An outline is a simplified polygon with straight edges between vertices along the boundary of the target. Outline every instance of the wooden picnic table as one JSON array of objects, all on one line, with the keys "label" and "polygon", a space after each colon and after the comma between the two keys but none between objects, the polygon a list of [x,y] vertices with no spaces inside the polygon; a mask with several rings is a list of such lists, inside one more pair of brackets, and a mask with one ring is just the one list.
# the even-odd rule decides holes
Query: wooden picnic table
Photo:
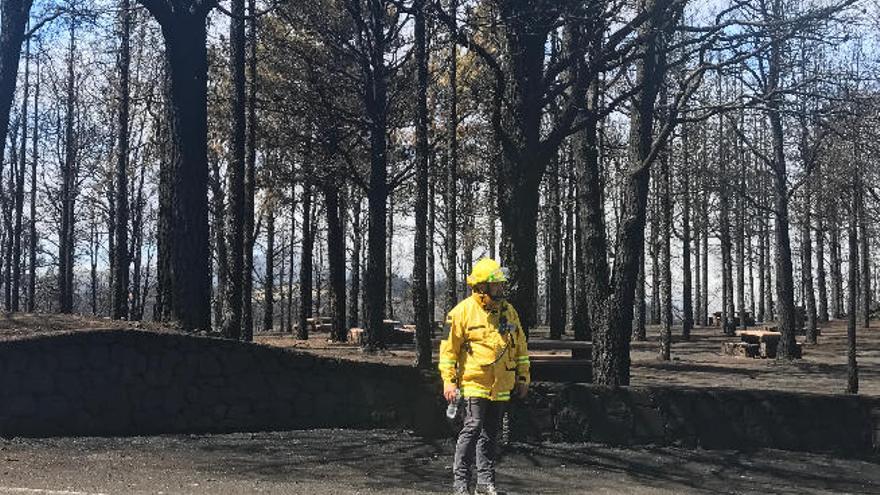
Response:
[{"label": "wooden picnic table", "polygon": [[757,329],[753,330],[739,330],[734,333],[739,336],[742,342],[750,346],[756,346],[757,353],[754,357],[771,358],[775,358],[777,353],[778,344],[782,334],[778,331],[766,329],[761,330]]},{"label": "wooden picnic table", "polygon": [[766,329],[760,330],[757,329],[753,330],[739,330],[734,333],[740,337],[742,341],[752,343],[758,343],[768,341],[778,341],[781,337],[781,332]]}]

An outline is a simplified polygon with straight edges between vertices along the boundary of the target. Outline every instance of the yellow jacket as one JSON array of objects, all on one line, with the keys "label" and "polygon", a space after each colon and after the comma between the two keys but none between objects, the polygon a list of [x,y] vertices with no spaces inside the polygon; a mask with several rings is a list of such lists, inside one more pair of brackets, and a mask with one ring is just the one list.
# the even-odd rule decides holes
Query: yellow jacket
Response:
[{"label": "yellow jacket", "polygon": [[530,380],[527,342],[516,311],[510,304],[503,302],[500,309],[488,311],[482,307],[476,294],[461,302],[449,312],[446,322],[448,335],[440,344],[439,368],[444,384],[458,384],[465,398],[485,398],[496,401],[507,401],[517,380],[528,384]]}]

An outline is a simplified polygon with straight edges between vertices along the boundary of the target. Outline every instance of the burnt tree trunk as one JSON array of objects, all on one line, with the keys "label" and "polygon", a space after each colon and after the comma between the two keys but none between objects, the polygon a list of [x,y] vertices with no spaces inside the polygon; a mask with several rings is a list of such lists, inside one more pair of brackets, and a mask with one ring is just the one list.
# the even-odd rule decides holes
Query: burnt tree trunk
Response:
[{"label": "burnt tree trunk", "polygon": [[[730,233],[730,209],[729,204],[730,184],[727,167],[729,156],[727,152],[724,131],[724,115],[719,115],[718,139],[719,169],[718,195],[719,199],[719,220],[718,224],[722,263],[721,269],[722,273],[721,324],[723,333],[729,336],[734,334],[735,327],[734,320],[735,315],[733,306],[732,256],[732,245]],[[719,82],[719,98],[721,91],[720,80]]]},{"label": "burnt tree trunk", "polygon": [[696,186],[693,192],[694,196],[693,233],[694,249],[693,248],[694,260],[694,311],[695,309],[694,321],[697,326],[702,324],[703,305],[705,304],[702,295],[702,243],[701,190],[703,186],[702,175],[702,167],[706,164],[705,139],[705,131],[701,130],[700,135],[703,146],[701,146],[700,163],[700,167],[696,172],[694,179]]},{"label": "burnt tree trunk", "polygon": [[[550,119],[552,128],[546,132],[545,104],[556,76],[547,77],[545,70],[545,48],[550,32],[555,29],[561,12],[559,7],[536,2],[501,2],[499,6],[499,18],[503,26],[504,71],[513,77],[497,77],[492,116],[493,128],[502,145],[504,159],[500,162],[499,183],[499,208],[502,224],[502,241],[501,256],[510,270],[511,290],[510,301],[518,311],[525,331],[537,323],[537,270],[536,259],[539,186],[548,164],[558,152],[562,140],[569,131],[586,91],[586,71],[577,62],[566,72],[571,86],[565,109],[557,119]],[[575,11],[564,27],[563,39],[567,53],[578,54],[581,49],[583,19],[588,19],[590,13]]]},{"label": "burnt tree trunk", "polygon": [[9,128],[10,112],[14,99],[21,53],[21,47],[24,40],[25,30],[32,4],[32,0],[4,0],[0,5],[0,144],[0,172],[3,168],[5,145]]},{"label": "burnt tree trunk", "polygon": [[214,159],[211,164],[211,179],[210,186],[212,193],[212,206],[213,214],[212,231],[217,269],[217,293],[214,306],[214,322],[223,329],[227,294],[229,258],[227,252],[227,243],[224,235],[225,213],[225,196],[222,186],[218,160]]},{"label": "burnt tree trunk", "polygon": [[632,335],[632,340],[637,341],[647,341],[646,330],[646,325],[647,311],[645,299],[646,295],[645,286],[645,269],[644,248],[640,258],[635,300],[635,320]]},{"label": "burnt tree trunk", "polygon": [[571,328],[576,302],[574,295],[574,281],[576,277],[574,259],[574,248],[575,224],[573,207],[574,187],[574,182],[571,178],[571,168],[570,151],[566,159],[566,173],[567,177],[566,184],[564,237],[563,253],[564,267],[562,281],[565,291],[564,317],[563,319],[565,331]]},{"label": "burnt tree trunk", "polygon": [[[171,218],[173,175],[174,171],[171,164],[170,118],[170,110],[166,104],[163,108],[165,115],[157,123],[157,133],[160,151],[159,156],[158,216],[156,230],[157,256],[157,273],[155,301],[153,307],[153,321],[171,321],[172,280],[171,267]],[[171,90],[167,87],[169,83],[166,76],[165,82],[165,101],[169,100],[168,94]]]},{"label": "burnt tree trunk", "polygon": [[143,260],[144,232],[144,210],[146,203],[144,196],[144,190],[145,172],[146,166],[142,163],[140,168],[137,191],[133,204],[133,213],[132,232],[134,237],[132,245],[132,250],[130,255],[133,261],[131,290],[133,294],[132,303],[130,309],[130,320],[139,321],[143,319],[144,298],[141,295],[142,270]]},{"label": "burnt tree trunk", "polygon": [[812,203],[811,187],[808,183],[804,189],[804,216],[801,227],[802,278],[802,282],[804,293],[806,316],[806,340],[808,343],[815,344],[817,340],[817,322],[816,301],[813,280],[811,227],[812,219],[811,215]]},{"label": "burnt tree trunk", "polygon": [[756,314],[755,289],[754,284],[754,247],[753,243],[754,231],[754,225],[752,219],[747,219],[748,227],[745,241],[747,249],[746,254],[748,265],[749,307],[750,314],[754,318]]},{"label": "burnt tree trunk", "polygon": [[324,278],[325,268],[324,261],[325,250],[323,245],[320,241],[320,233],[318,229],[318,220],[317,216],[318,212],[317,204],[313,202],[314,208],[311,215],[313,219],[311,230],[313,234],[313,245],[317,243],[317,259],[314,264],[314,281],[313,285],[314,295],[313,310],[312,315],[318,317],[326,314],[322,305],[322,300],[324,285]]},{"label": "burnt tree trunk", "polygon": [[22,226],[24,203],[24,187],[25,171],[27,167],[27,136],[30,81],[30,38],[26,43],[25,56],[25,68],[22,92],[21,129],[20,161],[15,174],[15,182],[14,197],[15,215],[13,236],[12,265],[12,291],[11,311],[16,312],[20,310],[20,297],[22,241]]},{"label": "burnt tree trunk", "polygon": [[702,300],[703,302],[700,315],[701,322],[703,326],[707,326],[709,309],[708,297],[709,291],[708,267],[709,251],[708,247],[709,235],[709,216],[708,212],[709,202],[709,184],[706,175],[706,170],[704,164],[704,174],[702,182],[703,184],[701,198],[701,220],[700,224],[702,229],[701,237],[702,243],[702,247],[701,252],[702,256],[701,271],[702,269],[701,278]]},{"label": "burnt tree trunk", "polygon": [[351,268],[351,286],[349,298],[348,326],[354,328],[360,326],[360,311],[359,306],[361,287],[361,266],[360,262],[361,258],[360,254],[362,249],[361,198],[355,198],[353,202],[352,215],[352,245]]},{"label": "burnt tree trunk", "polygon": [[26,311],[31,313],[35,311],[36,307],[35,299],[37,250],[36,213],[37,189],[37,166],[39,158],[39,109],[41,77],[39,59],[37,60],[36,79],[34,101],[34,107],[32,156],[30,180],[30,193],[29,242],[28,255],[29,253],[28,272],[27,301]]},{"label": "burnt tree trunk", "polygon": [[825,220],[824,215],[820,214],[817,217],[816,242],[816,271],[818,291],[817,312],[817,318],[819,323],[827,323],[829,319],[826,273],[825,264]]},{"label": "burnt tree trunk", "polygon": [[[652,195],[649,189],[650,227],[650,236],[648,252],[651,260],[651,292],[650,325],[659,325],[661,322],[661,269],[660,262],[662,237],[661,230],[662,215],[660,205],[660,193],[656,191]],[[658,183],[658,173],[653,170],[653,182]]]},{"label": "burnt tree trunk", "polygon": [[[429,317],[429,322],[431,326],[431,333],[433,338],[435,329],[436,295],[435,254],[435,244],[434,239],[436,215],[436,200],[434,180],[429,180],[428,202],[427,206],[428,210],[426,233],[427,237],[426,242],[426,275],[427,297],[427,313]],[[432,160],[429,164],[429,171],[431,168]]]},{"label": "burnt tree trunk", "polygon": [[295,252],[293,248],[296,234],[296,198],[295,187],[291,184],[291,197],[292,199],[290,207],[290,240],[288,256],[288,265],[287,292],[288,296],[287,307],[287,315],[288,313],[287,325],[283,330],[287,333],[293,333],[294,319],[298,319],[298,315],[294,316],[294,284],[295,272],[294,268],[295,256]]},{"label": "burnt tree trunk", "polygon": [[[458,226],[457,222],[458,212],[457,202],[458,162],[458,140],[457,136],[458,124],[457,63],[457,44],[451,38],[448,57],[449,97],[449,114],[447,122],[447,136],[448,150],[445,188],[446,222],[445,228],[446,232],[446,293],[444,309],[444,313],[449,311],[458,303],[457,251],[458,247],[457,236]],[[449,14],[453,24],[450,28],[453,32],[457,28],[456,21],[458,6],[458,0],[449,0]]]},{"label": "burnt tree trunk", "polygon": [[279,328],[280,332],[284,332],[287,327],[287,323],[290,316],[288,312],[287,297],[287,261],[286,250],[288,249],[289,243],[285,233],[282,232],[280,242],[281,245],[278,253],[279,267],[279,272],[278,276],[279,282],[279,302],[278,306],[279,310]]},{"label": "burnt tree trunk", "polygon": [[97,223],[93,212],[89,224],[89,246],[90,268],[90,300],[91,314],[96,317],[98,313],[97,302],[97,296],[98,280],[97,273],[98,253],[99,245],[97,229]]},{"label": "burnt tree trunk", "polygon": [[773,278],[771,258],[770,226],[770,221],[769,216],[763,216],[765,226],[764,233],[764,246],[765,252],[764,259],[765,265],[764,269],[765,277],[765,285],[764,289],[765,303],[765,317],[769,320],[776,320],[773,293]]},{"label": "burnt tree trunk", "polygon": [[538,319],[544,326],[549,326],[550,310],[550,305],[551,279],[550,275],[552,259],[552,250],[550,238],[550,213],[547,198],[549,194],[545,186],[544,197],[545,203],[541,209],[541,220],[540,239],[543,250],[541,273],[543,276],[543,295],[539,308],[539,315]]},{"label": "burnt tree trunk", "polygon": [[243,270],[241,310],[242,329],[241,334],[241,341],[251,341],[253,336],[253,252],[257,234],[254,225],[255,210],[254,201],[256,186],[256,160],[257,130],[258,124],[256,112],[257,88],[257,40],[258,18],[255,0],[248,0],[248,6],[251,13],[248,40],[249,55],[248,68],[250,84],[248,88],[247,107],[247,135],[245,145],[245,153],[243,243]]},{"label": "burnt tree trunk", "polygon": [[830,228],[830,251],[831,293],[831,309],[832,317],[836,320],[842,318],[843,312],[843,303],[841,260],[840,230],[839,211],[835,211]]},{"label": "burnt tree trunk", "polygon": [[264,295],[263,331],[270,332],[274,330],[274,303],[275,281],[275,225],[276,219],[274,203],[272,201],[267,209],[266,224],[266,241],[265,264]]},{"label": "burnt tree trunk", "polygon": [[[595,79],[590,82],[585,109],[580,117],[584,122],[584,127],[573,136],[573,151],[575,164],[576,198],[576,213],[580,228],[578,229],[579,245],[577,256],[578,274],[585,274],[579,278],[576,285],[576,295],[577,301],[573,331],[575,340],[592,340],[592,330],[590,319],[588,298],[597,294],[598,288],[590,283],[607,283],[607,244],[604,211],[600,193],[601,183],[599,164],[598,121],[599,81]],[[643,307],[640,313],[643,329],[644,325],[644,258],[642,254],[641,285],[640,300]],[[603,270],[594,278],[587,277],[591,269]],[[599,251],[590,256],[588,252],[590,249]]]},{"label": "burnt tree trunk", "polygon": [[860,178],[860,186],[857,192],[857,215],[860,247],[859,251],[860,257],[860,282],[859,286],[861,327],[866,329],[870,327],[871,305],[872,301],[870,264],[869,241],[869,236],[867,220],[865,208],[863,184]]},{"label": "burnt tree trunk", "polygon": [[[365,284],[366,339],[365,348],[370,351],[386,347],[383,320],[385,316],[384,298],[386,290],[386,227],[389,190],[387,164],[388,85],[389,69],[385,62],[387,42],[384,3],[377,0],[368,0],[369,13],[365,25],[368,32],[362,34],[371,40],[367,54],[369,60],[362,69],[369,85],[363,95],[365,108],[369,123],[370,171],[367,196],[369,208],[367,270]],[[351,2],[356,16],[361,17],[359,2]]]},{"label": "burnt tree trunk", "polygon": [[765,304],[766,300],[765,288],[767,285],[765,279],[766,275],[765,268],[766,262],[765,258],[766,254],[765,237],[765,232],[767,228],[763,213],[760,213],[758,220],[759,225],[758,240],[758,287],[759,285],[758,297],[757,319],[763,322],[771,319],[767,316]]},{"label": "burnt tree trunk", "polygon": [[304,180],[302,199],[302,233],[300,263],[299,284],[300,305],[298,318],[297,339],[307,340],[309,336],[309,329],[307,319],[312,317],[312,288],[313,266],[313,253],[314,233],[312,229],[311,213],[312,207],[312,186]]},{"label": "burnt tree trunk", "polygon": [[393,320],[395,317],[393,303],[393,253],[394,221],[394,197],[393,193],[389,193],[388,198],[388,206],[386,226],[385,274],[385,297],[386,317]]},{"label": "burnt tree trunk", "polygon": [[111,316],[116,319],[128,318],[129,272],[129,241],[128,237],[129,211],[128,177],[130,101],[129,91],[130,63],[131,11],[130,0],[121,0],[120,11],[121,21],[120,51],[118,60],[119,94],[118,119],[118,136],[114,194],[116,206],[115,217],[115,243],[113,285],[111,289],[112,297],[112,307]]},{"label": "burnt tree trunk", "polygon": [[413,7],[415,14],[415,38],[417,85],[415,127],[416,192],[415,211],[414,262],[412,279],[413,287],[413,304],[416,327],[416,351],[415,366],[422,369],[429,369],[432,365],[431,329],[431,318],[428,312],[428,295],[426,281],[428,238],[427,226],[428,220],[428,131],[427,91],[428,85],[428,59],[425,18],[425,0],[415,0]]},{"label": "burnt tree trunk", "polygon": [[347,332],[345,314],[346,309],[345,280],[345,243],[341,213],[340,186],[335,183],[329,183],[324,186],[325,207],[327,226],[327,248],[330,284],[330,305],[332,309],[332,319],[331,340],[338,342],[343,342],[347,340]]},{"label": "burnt tree trunk", "polygon": [[549,234],[551,250],[551,259],[549,275],[549,315],[550,339],[560,339],[564,331],[565,323],[565,289],[562,268],[564,264],[562,238],[562,230],[559,156],[554,156],[550,161],[550,165],[548,173],[549,185],[549,224],[550,230]]},{"label": "burnt tree trunk", "polygon": [[682,148],[681,177],[682,205],[682,332],[682,340],[689,341],[693,323],[692,286],[691,247],[691,183],[689,152],[689,136],[687,126],[682,126],[681,131]]},{"label": "burnt tree trunk", "polygon": [[701,228],[698,221],[699,215],[699,200],[697,199],[695,206],[696,209],[694,217],[693,228],[693,248],[694,270],[693,282],[694,288],[693,292],[694,296],[694,325],[702,325],[701,316],[703,312],[703,306],[701,276],[702,267],[701,232]]},{"label": "burnt tree trunk", "polygon": [[[670,156],[671,151],[667,150],[660,157],[659,181],[658,187],[661,221],[661,272],[661,315],[662,325],[660,339],[660,360],[667,361],[671,360],[672,318],[671,254],[672,222],[672,199]],[[660,99],[666,100],[665,94]],[[665,93],[665,89],[661,91]]]},{"label": "burnt tree trunk", "polygon": [[59,272],[58,276],[59,292],[59,313],[71,313],[73,309],[73,268],[75,219],[74,214],[76,194],[77,153],[78,147],[74,126],[76,106],[75,67],[76,39],[75,22],[71,20],[69,32],[69,45],[66,89],[65,136],[65,157],[62,169],[61,204],[61,230],[59,234]]},{"label": "burnt tree trunk", "polygon": [[[794,295],[791,247],[789,229],[789,209],[788,178],[786,162],[781,94],[779,91],[784,51],[783,41],[777,34],[773,34],[770,44],[767,79],[767,112],[771,130],[772,156],[771,165],[773,184],[773,207],[775,219],[775,256],[778,330],[782,334],[776,354],[780,360],[792,359],[796,357]],[[783,19],[782,0],[773,0],[772,5],[772,17],[776,20]]]},{"label": "burnt tree trunk", "polygon": [[858,394],[859,384],[858,368],[856,356],[856,333],[857,321],[859,273],[859,248],[857,236],[858,230],[858,218],[859,202],[857,190],[860,186],[859,181],[855,180],[851,192],[850,217],[848,233],[849,265],[847,315],[847,384],[845,392],[851,394]]},{"label": "burnt tree trunk", "polygon": [[169,130],[168,157],[165,172],[166,176],[161,225],[164,230],[160,247],[164,251],[159,266],[164,272],[159,277],[165,280],[160,309],[164,320],[171,320],[186,330],[210,330],[210,250],[207,207],[208,169],[207,162],[207,73],[206,18],[215,3],[208,0],[192,0],[184,10],[158,0],[139,0],[150,10],[161,26],[165,44]]},{"label": "burnt tree trunk", "polygon": [[231,11],[233,15],[230,19],[230,58],[232,94],[230,100],[230,111],[232,118],[229,164],[227,168],[227,189],[228,207],[226,211],[226,243],[229,257],[228,266],[229,273],[225,291],[223,334],[227,339],[241,339],[243,326],[242,315],[244,295],[243,288],[245,276],[249,276],[244,267],[245,233],[245,144],[246,136],[245,23],[244,19],[245,7],[245,0],[231,0]]},{"label": "burnt tree trunk", "polygon": [[737,267],[736,274],[736,306],[739,317],[739,325],[741,329],[747,329],[747,324],[745,298],[745,199],[746,189],[745,185],[746,169],[744,152],[742,152],[740,143],[737,155],[740,161],[739,177],[737,178],[738,186],[738,192],[735,204],[736,212],[736,263]]},{"label": "burnt tree trunk", "polygon": [[[636,83],[639,90],[634,96],[630,114],[630,129],[628,153],[628,168],[623,186],[619,230],[613,280],[607,279],[609,273],[604,246],[604,230],[599,231],[600,224],[590,215],[591,222],[585,226],[585,249],[588,260],[585,265],[588,281],[591,319],[594,326],[593,341],[593,381],[597,384],[615,387],[628,385],[630,376],[630,334],[632,330],[633,302],[641,251],[643,246],[650,166],[653,160],[654,144],[661,148],[667,136],[661,134],[655,143],[653,131],[655,104],[666,70],[665,52],[666,40],[681,14],[670,10],[670,3],[665,1],[645,0],[639,7],[649,14],[644,24],[639,27],[639,34],[645,41],[640,48],[641,56],[636,63]],[[585,184],[584,192],[599,192],[598,172],[591,183]],[[602,214],[601,206],[590,213]]]}]

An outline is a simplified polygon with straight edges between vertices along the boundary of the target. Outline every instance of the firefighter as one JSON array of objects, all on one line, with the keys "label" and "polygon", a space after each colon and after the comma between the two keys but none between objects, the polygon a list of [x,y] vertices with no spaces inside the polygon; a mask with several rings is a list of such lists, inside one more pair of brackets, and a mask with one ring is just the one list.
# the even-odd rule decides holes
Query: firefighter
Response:
[{"label": "firefighter", "polygon": [[506,271],[494,259],[484,258],[476,263],[466,281],[473,293],[449,312],[446,320],[447,334],[440,347],[439,368],[443,381],[443,395],[451,403],[460,395],[464,412],[464,423],[457,440],[454,458],[454,494],[469,494],[469,483],[472,467],[476,463],[477,479],[476,494],[497,494],[495,483],[495,469],[498,436],[505,407],[513,393],[525,398],[530,383],[529,362],[526,339],[516,311],[505,299]]}]

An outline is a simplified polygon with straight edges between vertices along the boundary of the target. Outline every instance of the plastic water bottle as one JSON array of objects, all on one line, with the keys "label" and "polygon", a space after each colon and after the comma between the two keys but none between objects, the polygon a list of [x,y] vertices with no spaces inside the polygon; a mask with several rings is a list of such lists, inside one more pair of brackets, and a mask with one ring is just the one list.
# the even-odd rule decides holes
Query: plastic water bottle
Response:
[{"label": "plastic water bottle", "polygon": [[459,389],[456,389],[456,392],[454,400],[448,404],[447,408],[446,413],[447,418],[451,420],[455,420],[458,414],[459,407],[461,402],[461,394]]}]

